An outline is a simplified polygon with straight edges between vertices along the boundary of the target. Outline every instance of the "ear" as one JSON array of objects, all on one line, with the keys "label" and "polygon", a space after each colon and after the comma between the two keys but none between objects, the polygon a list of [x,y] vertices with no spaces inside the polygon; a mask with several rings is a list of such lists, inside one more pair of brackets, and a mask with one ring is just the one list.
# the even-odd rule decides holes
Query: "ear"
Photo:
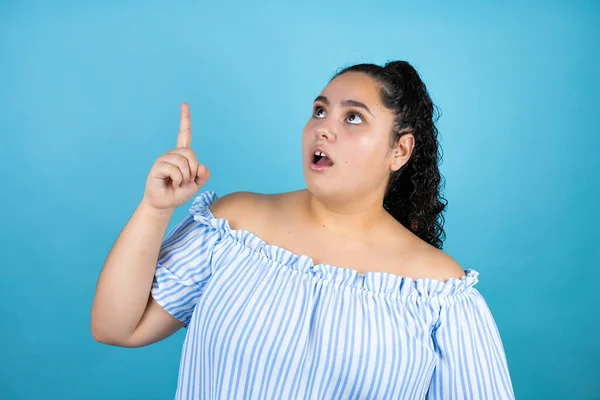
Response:
[{"label": "ear", "polygon": [[392,158],[390,164],[390,169],[392,173],[400,169],[403,165],[407,163],[412,153],[414,146],[415,140],[413,134],[406,133],[397,141],[396,146],[392,150]]}]

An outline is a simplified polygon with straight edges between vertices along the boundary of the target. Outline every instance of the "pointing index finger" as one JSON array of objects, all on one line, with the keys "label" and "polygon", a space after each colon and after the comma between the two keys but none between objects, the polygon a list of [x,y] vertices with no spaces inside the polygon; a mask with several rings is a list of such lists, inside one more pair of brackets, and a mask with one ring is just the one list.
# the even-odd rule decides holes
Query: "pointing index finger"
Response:
[{"label": "pointing index finger", "polygon": [[192,136],[191,129],[191,123],[190,112],[188,104],[184,102],[181,106],[180,121],[180,129],[178,134],[177,143],[177,147],[190,147],[191,143]]}]

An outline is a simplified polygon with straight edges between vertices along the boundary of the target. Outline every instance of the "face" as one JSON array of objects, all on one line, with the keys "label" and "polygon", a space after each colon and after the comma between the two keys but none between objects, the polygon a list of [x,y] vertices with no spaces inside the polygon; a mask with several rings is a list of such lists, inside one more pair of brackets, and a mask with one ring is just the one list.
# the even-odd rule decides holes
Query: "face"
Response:
[{"label": "face", "polygon": [[379,89],[374,79],[365,74],[356,72],[348,72],[337,77],[329,83],[315,100],[312,115],[304,128],[302,141],[304,174],[307,188],[313,195],[324,197],[350,198],[367,194],[376,194],[383,197],[390,173],[397,170],[408,161],[414,142],[413,135],[405,134],[394,148],[389,147],[394,114],[381,103]]}]

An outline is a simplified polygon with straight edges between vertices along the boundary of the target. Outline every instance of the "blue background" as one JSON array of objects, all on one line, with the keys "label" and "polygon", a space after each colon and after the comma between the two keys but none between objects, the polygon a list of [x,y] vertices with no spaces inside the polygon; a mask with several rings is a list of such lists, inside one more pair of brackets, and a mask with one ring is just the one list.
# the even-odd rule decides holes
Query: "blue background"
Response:
[{"label": "blue background", "polygon": [[[166,399],[174,397],[183,331],[158,344],[138,349],[121,349],[94,342],[88,325],[96,281],[108,252],[143,195],[145,179],[155,159],[176,145],[180,102],[190,102],[193,125],[192,148],[213,173],[205,188],[221,195],[242,190],[270,193],[303,188],[300,133],[311,112],[312,101],[338,68],[354,63],[406,59],[417,68],[443,114],[438,124],[444,152],[441,170],[447,181],[446,251],[464,267],[480,270],[479,290],[486,298],[501,332],[517,399],[600,399],[599,290],[599,179],[600,7],[598,2],[507,3],[459,4],[402,2],[301,1],[294,4],[230,2],[52,2],[52,6],[23,1],[3,1],[0,6],[1,257],[0,270],[0,398],[11,399]],[[177,209],[170,226],[186,215],[188,204]]]}]

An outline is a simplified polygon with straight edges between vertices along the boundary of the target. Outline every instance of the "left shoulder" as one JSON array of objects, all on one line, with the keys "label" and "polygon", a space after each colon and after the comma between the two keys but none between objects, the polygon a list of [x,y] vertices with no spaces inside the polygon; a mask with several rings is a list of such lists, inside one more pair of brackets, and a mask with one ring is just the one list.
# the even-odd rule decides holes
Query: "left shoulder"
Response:
[{"label": "left shoulder", "polygon": [[395,229],[394,234],[389,236],[395,238],[396,242],[392,242],[390,246],[396,249],[399,247],[404,249],[406,270],[402,271],[416,279],[420,278],[437,280],[445,282],[450,279],[460,279],[466,276],[466,272],[458,262],[453,257],[429,243],[420,238],[393,219],[392,222]]},{"label": "left shoulder", "polygon": [[466,275],[464,270],[460,264],[452,257],[441,250],[434,247],[430,247],[423,251],[418,259],[419,267],[428,278],[444,281],[446,281],[451,278],[460,279]]}]

